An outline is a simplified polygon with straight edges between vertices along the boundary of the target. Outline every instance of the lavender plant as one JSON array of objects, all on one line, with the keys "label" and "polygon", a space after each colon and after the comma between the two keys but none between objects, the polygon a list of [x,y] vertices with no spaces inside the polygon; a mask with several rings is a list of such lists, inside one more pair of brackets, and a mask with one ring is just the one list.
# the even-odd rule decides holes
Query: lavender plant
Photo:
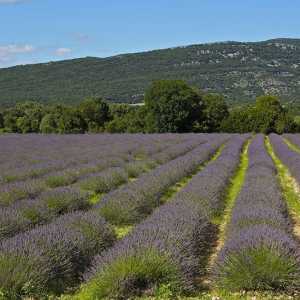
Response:
[{"label": "lavender plant", "polygon": [[274,150],[274,151],[279,158],[288,168],[293,176],[300,184],[300,154],[290,149],[286,143],[283,140],[281,136],[275,134],[271,134],[269,138]]},{"label": "lavender plant", "polygon": [[274,165],[264,146],[264,136],[258,135],[254,139],[249,148],[249,166],[244,185],[236,201],[232,214],[232,218],[226,233],[226,240],[217,260],[214,273],[218,286],[230,290],[294,290],[300,287],[300,276],[299,251],[291,233],[292,229],[288,214],[286,205],[282,198],[281,191],[276,176]]},{"label": "lavender plant", "polygon": [[79,185],[81,189],[91,191],[97,193],[105,193],[115,188],[123,183],[127,182],[128,178],[128,174],[127,173],[124,169],[120,168],[111,168],[100,173],[96,173],[89,176],[79,182]]},{"label": "lavender plant", "polygon": [[221,144],[225,141],[225,137],[221,136],[211,143],[201,145],[190,152],[155,169],[142,176],[137,180],[126,185],[104,196],[102,200],[98,205],[100,213],[105,219],[114,224],[132,224],[141,220],[147,215],[151,213],[153,209],[160,204],[160,198],[167,189],[181,179],[196,170],[199,165],[209,159]]},{"label": "lavender plant", "polygon": [[18,299],[22,297],[29,297],[40,298],[46,295],[53,294],[59,294],[64,291],[67,287],[71,287],[77,284],[80,278],[80,274],[89,263],[92,257],[96,254],[111,246],[115,240],[115,236],[111,227],[101,218],[96,214],[92,212],[86,213],[78,212],[65,215],[59,218],[54,222],[48,225],[40,226],[30,231],[18,235],[10,239],[4,240],[0,245],[0,282],[1,292],[9,299]]},{"label": "lavender plant", "polygon": [[16,233],[25,231],[37,224],[41,224],[49,222],[59,215],[79,210],[83,210],[87,209],[91,206],[89,202],[89,194],[70,187],[64,187],[47,191],[43,193],[37,198],[20,201],[10,207],[0,210],[0,240],[6,237],[10,237],[16,234]]},{"label": "lavender plant", "polygon": [[[162,284],[167,284],[170,289],[179,293],[194,291],[197,281],[205,272],[205,267],[212,244],[216,236],[216,227],[207,219],[208,211],[203,209],[204,197],[207,203],[213,202],[211,214],[222,207],[222,192],[226,187],[239,161],[242,146],[248,136],[237,136],[230,141],[217,160],[212,162],[202,171],[193,177],[189,183],[167,203],[157,209],[127,236],[106,252],[100,255],[96,256],[89,271],[85,273],[85,283],[74,299],[125,299],[146,293],[154,293]],[[209,181],[202,181],[211,173],[220,175],[211,177]]]}]

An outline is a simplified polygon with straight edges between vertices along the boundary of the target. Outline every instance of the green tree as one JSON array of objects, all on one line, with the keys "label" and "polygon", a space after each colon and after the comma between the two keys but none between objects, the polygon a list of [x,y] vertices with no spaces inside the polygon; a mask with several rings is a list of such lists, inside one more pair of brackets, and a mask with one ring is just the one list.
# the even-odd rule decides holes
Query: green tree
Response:
[{"label": "green tree", "polygon": [[205,119],[203,123],[203,131],[208,132],[219,132],[221,124],[229,115],[228,107],[223,96],[219,94],[214,94],[210,93],[203,96],[204,103],[205,109],[204,108]]},{"label": "green tree", "polygon": [[61,133],[65,134],[76,133],[83,133],[87,130],[87,125],[81,114],[77,109],[71,108],[65,108],[60,117],[58,123],[58,132]]},{"label": "green tree", "polygon": [[253,130],[252,126],[253,127],[252,123],[251,114],[252,107],[246,107],[242,108],[237,108],[230,111],[229,116],[221,122],[220,129],[222,132],[235,133],[243,133],[252,132]]},{"label": "green tree", "polygon": [[17,124],[17,120],[18,118],[23,116],[22,112],[17,108],[16,107],[13,107],[6,109],[3,114],[3,124],[7,132],[19,132],[19,130]]},{"label": "green tree", "polygon": [[103,128],[105,123],[110,119],[109,108],[108,104],[105,102],[100,98],[88,98],[79,104],[79,110],[83,118],[88,126],[88,130],[93,132],[97,132]]},{"label": "green tree", "polygon": [[120,117],[121,117],[129,113],[134,107],[134,106],[127,104],[125,104],[113,103],[109,105],[110,113],[111,118]]},{"label": "green tree", "polygon": [[291,114],[287,113],[282,113],[278,119],[276,121],[275,125],[275,129],[278,134],[289,133],[293,133],[297,132],[298,128],[297,124]]},{"label": "green tree", "polygon": [[253,128],[255,132],[261,132],[267,134],[271,132],[276,132],[276,125],[277,120],[282,117],[281,116],[284,111],[282,107],[278,98],[274,96],[261,96],[256,99],[256,102],[254,108],[252,111],[252,119],[255,124],[254,128]]},{"label": "green tree", "polygon": [[128,133],[133,133],[146,132],[146,124],[147,112],[145,107],[144,106],[140,107],[132,107],[127,110],[127,112],[124,110],[122,114],[116,113],[112,121],[108,122],[106,126],[106,131],[113,133],[121,132],[123,133],[127,132]]},{"label": "green tree", "polygon": [[0,113],[0,128],[3,128],[4,126],[4,120],[3,113]]},{"label": "green tree", "polygon": [[153,82],[151,88],[146,92],[145,99],[146,110],[149,112],[148,125],[151,131],[160,132],[189,132],[193,130],[196,122],[201,123],[203,119],[203,101],[201,95],[194,89],[187,85],[184,81],[176,80],[162,80]]},{"label": "green tree", "polygon": [[57,117],[58,116],[53,113],[49,113],[45,115],[41,121],[40,128],[40,132],[43,133],[47,134],[48,133],[57,133],[58,131],[58,127],[59,121]]},{"label": "green tree", "polygon": [[24,133],[37,132],[39,131],[39,126],[42,118],[45,113],[45,109],[43,105],[35,102],[30,102],[28,101],[23,103],[18,103],[15,107],[7,109],[4,113],[4,126],[8,131]]},{"label": "green tree", "polygon": [[278,98],[274,96],[259,96],[254,105],[250,105],[250,106],[232,110],[230,113],[228,118],[223,121],[221,126],[221,130],[227,132],[240,132],[238,133],[251,132],[263,133],[267,134],[273,132],[278,133],[291,132],[295,132],[298,128],[291,114],[286,111],[282,106]]}]

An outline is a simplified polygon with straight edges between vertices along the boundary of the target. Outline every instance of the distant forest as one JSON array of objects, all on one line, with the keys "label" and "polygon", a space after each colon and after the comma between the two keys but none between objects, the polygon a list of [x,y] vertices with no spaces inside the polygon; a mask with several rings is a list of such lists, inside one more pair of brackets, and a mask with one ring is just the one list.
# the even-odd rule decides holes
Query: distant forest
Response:
[{"label": "distant forest", "polygon": [[251,43],[230,42],[196,45],[140,53],[120,55],[107,58],[95,58],[91,57],[40,64],[19,66],[0,70],[0,106],[9,106],[30,100],[45,104],[61,104],[74,105],[89,97],[102,97],[109,102],[122,103],[137,103],[143,101],[146,91],[150,86],[152,81],[161,79],[172,80],[182,80],[208,93],[221,93],[229,105],[239,105],[253,102],[260,95],[266,94],[277,95],[284,104],[295,108],[295,104],[300,105],[300,40],[294,39],[278,39],[261,42]]},{"label": "distant forest", "polygon": [[174,133],[199,132],[235,132],[239,133],[252,132],[261,132],[267,134],[273,132],[279,133],[290,132],[300,132],[300,124],[291,112],[281,104],[279,98],[275,96],[259,96],[254,103],[230,109],[223,95],[204,92],[180,80],[162,80],[154,81],[145,94],[144,105],[115,104],[109,103],[98,97],[90,97],[76,105],[45,105],[37,102],[27,101],[5,109],[0,112],[0,132],[5,133],[9,132],[22,133],[97,133],[101,132],[118,133],[163,133],[170,132]]}]

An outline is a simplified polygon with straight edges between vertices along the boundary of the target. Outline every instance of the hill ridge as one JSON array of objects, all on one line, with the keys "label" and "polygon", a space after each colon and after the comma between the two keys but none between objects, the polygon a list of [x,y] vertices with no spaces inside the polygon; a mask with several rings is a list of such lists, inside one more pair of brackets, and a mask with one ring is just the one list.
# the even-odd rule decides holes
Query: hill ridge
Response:
[{"label": "hill ridge", "polygon": [[223,93],[230,102],[239,103],[253,99],[258,95],[266,93],[279,95],[284,101],[295,102],[300,101],[300,39],[290,38],[279,38],[256,42],[223,41],[223,42],[187,45],[163,49],[159,49],[135,53],[126,53],[104,58],[89,57],[35,64],[23,65],[0,69],[0,105],[9,105],[19,101],[32,100],[49,103],[77,103],[87,96],[103,96],[111,101],[136,103],[141,101],[146,88],[150,85],[152,80],[161,79],[181,79],[206,91]]}]

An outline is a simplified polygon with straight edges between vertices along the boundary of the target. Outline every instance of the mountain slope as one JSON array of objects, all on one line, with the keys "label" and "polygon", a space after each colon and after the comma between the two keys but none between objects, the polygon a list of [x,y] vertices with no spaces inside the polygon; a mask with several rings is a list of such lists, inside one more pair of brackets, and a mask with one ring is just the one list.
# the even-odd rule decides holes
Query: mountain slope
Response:
[{"label": "mountain slope", "polygon": [[11,104],[17,101],[30,100],[37,100],[43,102],[53,102],[76,103],[88,96],[96,95],[103,96],[112,101],[121,102],[140,102],[144,92],[153,79],[182,79],[204,90],[224,93],[231,102],[239,102],[253,99],[257,95],[265,93],[279,94],[286,101],[300,101],[300,39],[277,39],[262,42],[250,43],[230,42],[196,45],[132,54],[128,54],[105,58],[94,58],[90,57],[78,59],[0,69],[0,105]]}]

